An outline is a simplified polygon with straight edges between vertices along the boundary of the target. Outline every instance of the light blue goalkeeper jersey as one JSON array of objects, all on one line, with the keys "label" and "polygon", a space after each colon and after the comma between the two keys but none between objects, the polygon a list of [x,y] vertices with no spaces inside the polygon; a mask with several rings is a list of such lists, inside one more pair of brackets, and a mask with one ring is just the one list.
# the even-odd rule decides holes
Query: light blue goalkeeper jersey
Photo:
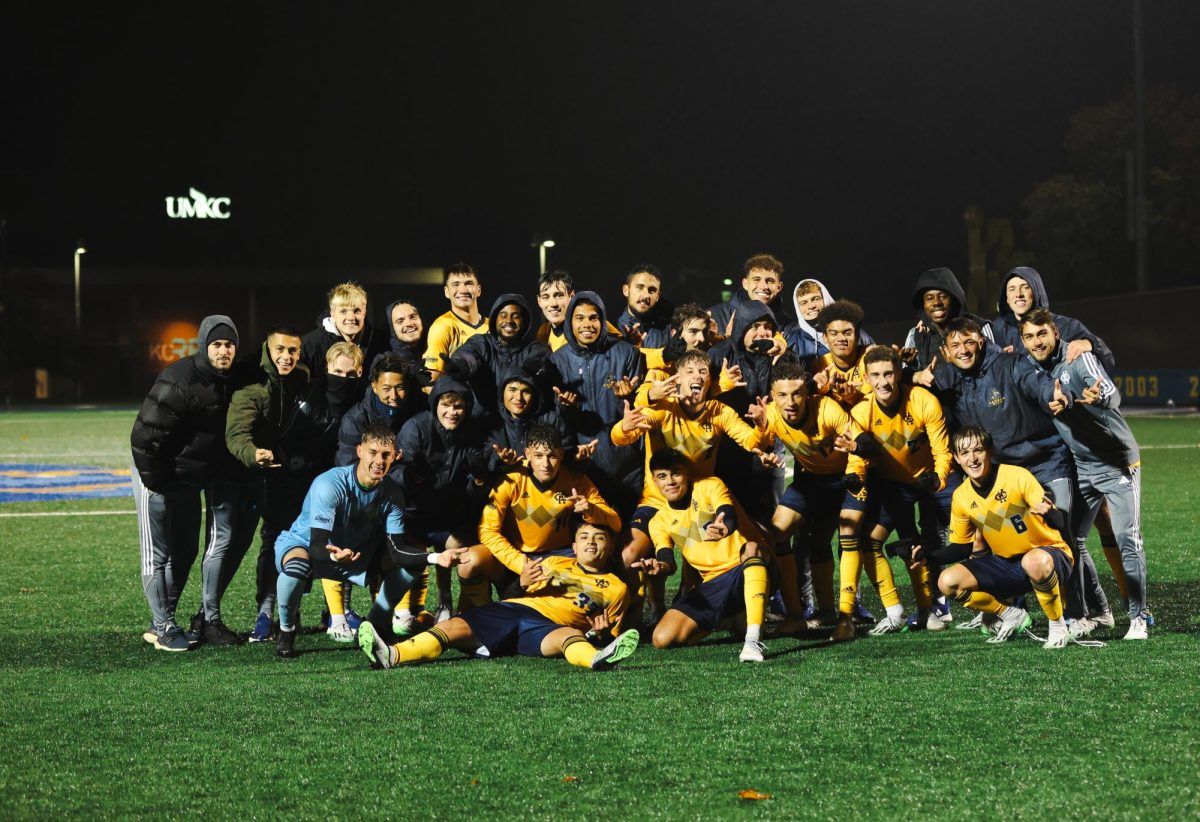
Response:
[{"label": "light blue goalkeeper jersey", "polygon": [[362,561],[368,560],[383,544],[386,534],[404,533],[403,494],[399,486],[388,477],[372,489],[364,489],[356,480],[356,464],[330,469],[316,477],[306,495],[301,512],[293,525],[277,539],[277,555],[296,547],[309,547],[312,528],[331,531],[330,543],[338,547],[362,552]]}]

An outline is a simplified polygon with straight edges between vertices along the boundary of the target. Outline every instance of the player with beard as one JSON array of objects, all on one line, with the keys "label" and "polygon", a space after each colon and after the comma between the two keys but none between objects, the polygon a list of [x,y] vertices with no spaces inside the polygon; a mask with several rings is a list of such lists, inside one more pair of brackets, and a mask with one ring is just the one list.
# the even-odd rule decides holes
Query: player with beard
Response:
[{"label": "player with beard", "polygon": [[654,265],[642,264],[631,269],[622,288],[622,293],[627,302],[625,309],[618,319],[617,324],[625,338],[641,348],[661,349],[668,341],[671,324],[673,305],[662,298],[662,275]]}]

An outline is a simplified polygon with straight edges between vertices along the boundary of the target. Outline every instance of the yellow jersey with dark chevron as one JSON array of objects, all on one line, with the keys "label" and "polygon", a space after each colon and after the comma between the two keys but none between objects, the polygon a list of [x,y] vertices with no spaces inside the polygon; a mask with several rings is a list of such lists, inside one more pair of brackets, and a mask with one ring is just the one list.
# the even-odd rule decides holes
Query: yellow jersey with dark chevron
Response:
[{"label": "yellow jersey with dark chevron", "polygon": [[734,568],[740,563],[742,547],[750,540],[745,535],[745,526],[750,523],[744,512],[739,510],[739,525],[721,540],[711,541],[704,540],[704,530],[722,506],[733,505],[733,499],[723,481],[715,476],[693,482],[690,500],[686,507],[678,508],[665,504],[649,522],[650,538],[655,549],[677,549],[687,561],[706,581]]},{"label": "yellow jersey with dark chevron", "polygon": [[811,473],[824,475],[845,473],[847,468],[847,454],[834,449],[834,439],[849,427],[849,436],[856,437],[861,431],[848,413],[835,401],[827,397],[812,395],[805,400],[805,409],[796,427],[785,421],[774,401],[767,406],[768,432],[779,438],[792,454],[798,467]]},{"label": "yellow jersey with dark chevron", "polygon": [[[840,378],[857,387],[858,391],[862,398],[870,397],[872,390],[866,378],[866,367],[862,364],[867,348],[861,348],[856,359],[849,367],[843,368],[836,363],[833,354],[828,352],[813,358],[809,361],[810,372],[814,373],[829,368],[831,378],[830,387],[835,379]],[[853,404],[849,406],[842,405],[848,411]],[[824,393],[828,393],[828,387]]]},{"label": "yellow jersey with dark chevron", "polygon": [[512,468],[493,490],[482,512],[479,529],[480,542],[509,570],[520,574],[526,555],[548,552],[571,545],[570,521],[575,505],[567,500],[576,491],[591,503],[593,510],[587,517],[588,521],[606,525],[619,534],[621,527],[620,517],[602,497],[588,476],[563,466],[554,482],[544,487],[534,479],[527,467]]},{"label": "yellow jersey with dark chevron", "polygon": [[[866,461],[871,474],[901,483],[911,483],[920,475],[931,471],[936,473],[943,488],[952,466],[948,437],[941,405],[933,394],[920,386],[902,386],[895,412],[888,414],[874,396],[866,398],[851,410],[851,416],[862,430],[870,434],[881,446],[880,453]],[[850,455],[851,464],[863,460],[858,455]]]},{"label": "yellow jersey with dark chevron", "polygon": [[591,628],[588,616],[606,612],[614,634],[619,634],[630,602],[630,591],[618,575],[609,572],[594,573],[586,570],[572,557],[550,556],[541,562],[547,578],[532,585],[523,596],[506,601],[529,607],[554,622],[586,632]]},{"label": "yellow jersey with dark chevron", "polygon": [[1034,548],[1053,547],[1068,550],[1059,531],[1047,525],[1043,519],[1029,510],[1045,498],[1044,489],[1029,471],[1019,466],[998,465],[995,481],[986,496],[981,496],[970,480],[964,482],[955,491],[952,498],[949,542],[960,544],[972,543],[976,534],[980,535],[993,554],[1006,558],[1019,557]]},{"label": "yellow jersey with dark chevron", "polygon": [[452,311],[448,311],[435,319],[429,327],[426,350],[424,356],[424,364],[427,369],[440,371],[444,366],[443,355],[447,358],[468,339],[476,334],[485,333],[489,330],[489,320],[486,315],[482,315],[478,324],[473,325]]},{"label": "yellow jersey with dark chevron", "polygon": [[640,504],[661,507],[667,504],[654,481],[649,467],[651,458],[662,449],[675,449],[688,458],[692,466],[690,474],[695,479],[710,477],[714,474],[718,446],[723,436],[727,436],[748,452],[761,447],[771,439],[768,434],[744,422],[732,408],[717,400],[706,400],[694,414],[683,408],[676,397],[668,397],[645,407],[639,397],[637,404],[652,427],[649,431],[637,430],[625,433],[620,420],[612,427],[611,436],[613,444],[620,447],[632,445],[642,436],[646,436],[644,488]]}]

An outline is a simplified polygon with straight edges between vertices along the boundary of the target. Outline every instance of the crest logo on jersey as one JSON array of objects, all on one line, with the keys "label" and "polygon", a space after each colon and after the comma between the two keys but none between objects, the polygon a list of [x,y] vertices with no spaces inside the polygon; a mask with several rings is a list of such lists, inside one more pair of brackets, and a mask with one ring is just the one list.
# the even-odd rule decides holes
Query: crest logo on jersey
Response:
[{"label": "crest logo on jersey", "polygon": [[993,389],[988,400],[988,404],[993,407],[996,407],[1004,404],[1006,398],[997,389]]},{"label": "crest logo on jersey", "polygon": [[1006,490],[1001,489],[994,495],[994,499],[999,502],[1003,503],[1007,501],[1008,497]]}]

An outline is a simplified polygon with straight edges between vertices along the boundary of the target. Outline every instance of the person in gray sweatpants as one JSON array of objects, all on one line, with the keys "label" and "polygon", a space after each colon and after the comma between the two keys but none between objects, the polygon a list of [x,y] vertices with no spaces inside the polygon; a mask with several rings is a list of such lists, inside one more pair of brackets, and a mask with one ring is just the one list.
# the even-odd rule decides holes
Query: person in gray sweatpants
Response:
[{"label": "person in gray sweatpants", "polygon": [[[1147,639],[1149,615],[1146,597],[1147,575],[1140,521],[1140,450],[1127,423],[1119,411],[1120,395],[1095,354],[1085,352],[1068,362],[1054,315],[1044,309],[1035,309],[1020,320],[1021,339],[1032,360],[1056,380],[1056,388],[1065,400],[1056,404],[1055,426],[1075,457],[1082,511],[1077,511],[1073,529],[1076,546],[1084,545],[1100,507],[1106,503],[1121,556],[1122,586],[1131,623],[1125,639]],[[1098,626],[1094,619],[1073,621],[1071,629],[1072,636],[1085,636]]]},{"label": "person in gray sweatpants", "polygon": [[[201,639],[215,645],[234,645],[241,639],[221,621],[220,600],[251,542],[258,523],[262,496],[262,480],[247,472],[226,450],[224,434],[227,409],[232,393],[245,382],[236,361],[238,334],[232,319],[223,315],[212,315],[200,322],[198,353],[175,362],[161,372],[145,398],[131,432],[134,501],[138,516],[142,585],[152,616],[151,628],[142,636],[160,650],[184,651]],[[205,551],[201,569],[203,606],[186,635],[176,622],[176,609],[199,550],[202,492],[206,525]]]}]

